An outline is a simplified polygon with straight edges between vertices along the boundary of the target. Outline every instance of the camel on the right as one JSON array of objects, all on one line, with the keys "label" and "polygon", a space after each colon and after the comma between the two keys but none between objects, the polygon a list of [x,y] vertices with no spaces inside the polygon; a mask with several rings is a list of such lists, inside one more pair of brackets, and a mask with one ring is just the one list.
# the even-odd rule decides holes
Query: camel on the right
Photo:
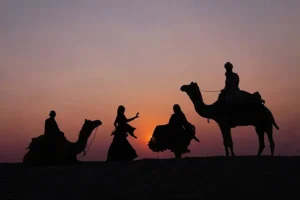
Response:
[{"label": "camel on the right", "polygon": [[259,140],[259,147],[258,151],[257,156],[261,155],[265,147],[264,137],[265,133],[267,134],[269,141],[271,153],[271,156],[274,156],[275,144],[273,137],[273,125],[276,129],[280,129],[276,123],[272,113],[264,104],[264,100],[262,100],[258,92],[252,94],[244,91],[240,91],[243,97],[239,102],[234,104],[229,107],[223,102],[221,94],[216,102],[210,105],[206,105],[203,100],[200,90],[197,83],[192,82],[188,85],[181,86],[180,90],[187,93],[193,104],[196,112],[201,116],[205,118],[214,120],[219,126],[222,134],[224,147],[225,147],[226,156],[229,156],[229,151],[230,149],[231,156],[235,156],[233,147],[233,143],[231,133],[231,129],[240,126],[254,126]]}]

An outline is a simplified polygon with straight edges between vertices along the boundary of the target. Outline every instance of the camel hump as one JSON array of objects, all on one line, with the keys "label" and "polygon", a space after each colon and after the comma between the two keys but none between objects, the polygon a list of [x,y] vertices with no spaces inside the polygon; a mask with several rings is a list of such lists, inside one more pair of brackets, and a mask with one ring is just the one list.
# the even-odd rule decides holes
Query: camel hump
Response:
[{"label": "camel hump", "polygon": [[257,91],[252,94],[254,98],[261,99],[262,99],[262,98],[259,92]]},{"label": "camel hump", "polygon": [[253,93],[248,92],[243,90],[241,90],[240,93],[241,94],[244,96],[252,97],[253,99],[253,97],[259,99],[261,99],[262,98],[259,92],[257,91]]},{"label": "camel hump", "polygon": [[253,93],[249,93],[249,92],[241,90],[240,93],[241,96],[240,97],[243,102],[250,103],[265,103],[265,100],[263,100],[261,94],[257,91]]}]

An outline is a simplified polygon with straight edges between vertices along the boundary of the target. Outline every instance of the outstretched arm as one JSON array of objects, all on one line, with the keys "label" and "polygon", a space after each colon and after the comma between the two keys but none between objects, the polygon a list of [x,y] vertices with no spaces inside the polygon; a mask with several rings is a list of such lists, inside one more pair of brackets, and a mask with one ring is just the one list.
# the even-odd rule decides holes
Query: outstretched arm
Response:
[{"label": "outstretched arm", "polygon": [[138,112],[135,117],[129,118],[131,119],[126,119],[127,122],[129,122],[139,117],[139,112]]},{"label": "outstretched arm", "polygon": [[133,121],[136,117],[133,117],[128,119],[127,118],[127,122]]}]

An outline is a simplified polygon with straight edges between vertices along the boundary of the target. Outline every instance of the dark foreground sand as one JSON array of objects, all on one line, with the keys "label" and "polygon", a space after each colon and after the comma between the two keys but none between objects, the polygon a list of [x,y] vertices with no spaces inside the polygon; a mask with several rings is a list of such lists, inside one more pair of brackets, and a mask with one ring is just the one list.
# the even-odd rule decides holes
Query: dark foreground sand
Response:
[{"label": "dark foreground sand", "polygon": [[86,162],[77,165],[61,166],[35,167],[28,167],[21,164],[0,164],[0,199],[37,199],[41,200],[70,199],[74,200],[81,199],[125,199],[206,199],[211,198],[218,199],[222,198],[227,199],[237,198],[242,199],[266,197],[270,199],[275,197],[287,199],[298,198],[300,193],[300,157],[227,157],[209,157],[205,158],[192,158],[157,160],[158,159],[148,159],[122,163]]}]

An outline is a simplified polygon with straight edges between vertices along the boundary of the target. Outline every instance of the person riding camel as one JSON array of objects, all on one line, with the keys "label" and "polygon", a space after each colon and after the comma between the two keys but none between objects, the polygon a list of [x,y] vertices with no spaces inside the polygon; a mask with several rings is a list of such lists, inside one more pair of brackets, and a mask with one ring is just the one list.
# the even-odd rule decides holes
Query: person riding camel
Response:
[{"label": "person riding camel", "polygon": [[[174,112],[171,116],[168,124],[176,135],[175,138],[177,138],[180,140],[180,134],[186,134],[185,130],[189,129],[190,130],[194,127],[187,119],[181,108],[178,104],[174,104],[173,106],[173,110]],[[191,136],[197,141],[199,142],[198,137],[197,139],[195,135]],[[181,143],[181,141],[178,141],[177,140],[175,144]],[[188,152],[190,152],[189,148],[185,150]]]},{"label": "person riding camel", "polygon": [[169,120],[169,125],[176,128],[176,129],[180,130],[184,128],[189,125],[191,126],[191,125],[188,121],[185,115],[181,109],[181,108],[178,104],[174,104],[173,107],[173,112],[174,112],[171,116]]},{"label": "person riding camel", "polygon": [[44,134],[46,137],[47,138],[56,139],[62,136],[64,136],[64,134],[59,128],[55,119],[56,115],[56,112],[52,110],[49,114],[50,117],[45,121],[45,127]]},{"label": "person riding camel", "polygon": [[234,72],[233,71],[233,67],[232,63],[228,62],[227,61],[224,65],[224,66],[226,70],[225,76],[226,76],[225,86],[224,89],[221,90],[221,94],[224,98],[227,105],[232,105],[233,102],[237,100],[237,97],[240,91],[239,84],[240,80],[238,74]]}]

